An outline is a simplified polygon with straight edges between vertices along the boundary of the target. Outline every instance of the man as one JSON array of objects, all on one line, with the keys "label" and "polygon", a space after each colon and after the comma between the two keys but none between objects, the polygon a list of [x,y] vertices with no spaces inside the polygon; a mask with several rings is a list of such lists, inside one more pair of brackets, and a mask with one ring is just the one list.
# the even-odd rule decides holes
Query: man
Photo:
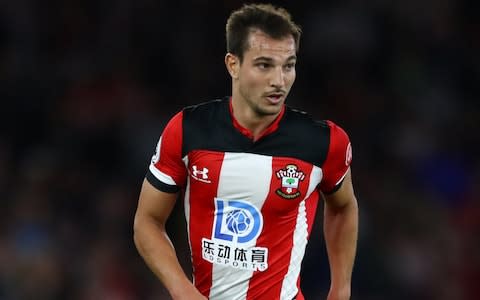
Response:
[{"label": "man", "polygon": [[[300,289],[300,269],[320,194],[325,194],[324,230],[331,272],[331,285],[328,300],[349,299],[352,271],[356,247],[358,220],[358,209],[352,186],[350,169],[351,151],[348,135],[331,121],[313,121],[308,115],[285,106],[284,102],[295,79],[296,54],[299,46],[300,30],[284,9],[262,4],[250,4],[232,13],[226,25],[227,51],[225,63],[232,80],[232,96],[186,108],[172,118],[163,131],[142,187],[135,219],[134,238],[137,248],[147,264],[166,287],[173,299],[288,299],[304,299]],[[174,249],[166,233],[165,224],[181,189],[184,193],[184,203],[194,274],[194,285],[190,282],[180,266]]]}]

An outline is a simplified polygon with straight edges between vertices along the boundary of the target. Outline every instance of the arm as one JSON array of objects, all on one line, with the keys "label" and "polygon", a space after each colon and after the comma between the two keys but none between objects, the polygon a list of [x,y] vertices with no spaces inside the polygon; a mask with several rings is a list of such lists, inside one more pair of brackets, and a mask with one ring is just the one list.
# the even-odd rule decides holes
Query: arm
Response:
[{"label": "arm", "polygon": [[160,191],[155,188],[146,180],[144,180],[140,195],[134,223],[134,239],[136,247],[148,266],[166,287],[173,299],[178,300],[187,299],[185,300],[207,299],[195,288],[186,275],[180,265],[173,246],[166,232],[165,227],[166,222],[174,206],[177,197],[177,193],[167,193]]},{"label": "arm", "polygon": [[354,194],[351,177],[351,172],[349,169],[339,190],[330,195],[325,195],[324,228],[324,232],[331,273],[331,285],[327,300],[339,300],[350,299],[351,289],[351,278],[355,255],[358,232],[358,205]]}]

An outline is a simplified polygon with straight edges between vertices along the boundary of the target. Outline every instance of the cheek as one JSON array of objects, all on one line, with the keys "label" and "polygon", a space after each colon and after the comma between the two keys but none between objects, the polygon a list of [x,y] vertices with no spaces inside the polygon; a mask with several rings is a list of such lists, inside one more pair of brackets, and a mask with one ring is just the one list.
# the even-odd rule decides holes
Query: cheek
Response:
[{"label": "cheek", "polygon": [[262,86],[264,84],[263,82],[264,78],[260,76],[254,72],[245,72],[242,77],[241,80],[241,85],[250,89],[255,89]]},{"label": "cheek", "polygon": [[297,72],[293,71],[287,76],[287,84],[288,86],[292,86],[296,78],[296,73]]}]

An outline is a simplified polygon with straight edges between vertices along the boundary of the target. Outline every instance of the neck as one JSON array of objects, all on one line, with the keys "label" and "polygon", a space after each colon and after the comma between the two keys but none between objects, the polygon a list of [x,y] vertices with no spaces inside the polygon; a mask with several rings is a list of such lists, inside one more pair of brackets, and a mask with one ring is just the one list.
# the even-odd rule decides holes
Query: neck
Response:
[{"label": "neck", "polygon": [[278,117],[279,113],[271,115],[260,115],[253,110],[247,105],[242,105],[241,101],[236,100],[232,96],[232,103],[233,115],[237,122],[243,127],[249,130],[253,136],[254,140],[257,140],[264,132],[274,121]]}]

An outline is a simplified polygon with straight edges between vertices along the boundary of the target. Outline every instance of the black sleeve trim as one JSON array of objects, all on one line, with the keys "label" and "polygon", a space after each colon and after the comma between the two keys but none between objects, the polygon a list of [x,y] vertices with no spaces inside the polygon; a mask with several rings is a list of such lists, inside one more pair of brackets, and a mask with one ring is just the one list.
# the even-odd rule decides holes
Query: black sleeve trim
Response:
[{"label": "black sleeve trim", "polygon": [[342,179],[333,189],[327,192],[324,192],[325,195],[330,195],[334,193],[339,190],[343,183],[344,179]]},{"label": "black sleeve trim", "polygon": [[150,184],[159,190],[168,193],[175,193],[179,191],[180,189],[180,187],[175,185],[169,185],[164,183],[159,180],[149,171],[148,171],[145,177]]}]

